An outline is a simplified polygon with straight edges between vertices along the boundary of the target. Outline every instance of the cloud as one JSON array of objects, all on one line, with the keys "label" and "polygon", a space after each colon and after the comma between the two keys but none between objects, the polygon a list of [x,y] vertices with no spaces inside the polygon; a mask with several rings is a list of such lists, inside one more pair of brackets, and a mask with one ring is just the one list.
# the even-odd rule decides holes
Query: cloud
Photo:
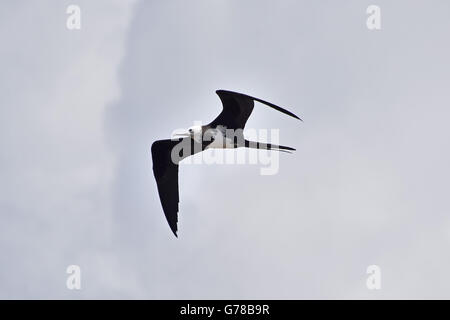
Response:
[{"label": "cloud", "polygon": [[0,121],[2,156],[0,160],[2,177],[0,202],[1,212],[1,244],[3,253],[1,278],[2,288],[0,295],[5,298],[38,298],[71,296],[65,286],[65,268],[69,265],[89,261],[93,270],[98,264],[92,256],[103,255],[108,260],[110,224],[110,202],[109,186],[113,178],[114,158],[104,142],[103,119],[106,105],[119,97],[120,92],[117,80],[117,70],[124,53],[123,46],[127,23],[131,17],[132,1],[95,2],[79,1],[82,12],[82,29],[78,31],[66,30],[66,1],[59,2],[45,1],[33,4],[19,1],[6,9],[12,14],[2,19],[2,38],[6,42],[1,54],[2,68],[0,82],[5,94],[1,95]]},{"label": "cloud", "polygon": [[[381,3],[384,30],[373,34],[365,26],[365,5],[355,2],[344,5],[311,4],[288,1],[278,5],[266,2],[217,2],[213,4],[198,1],[188,4],[157,4],[141,3],[131,26],[120,77],[123,90],[121,100],[110,109],[108,124],[120,159],[114,199],[119,238],[126,252],[129,272],[139,276],[139,283],[150,298],[275,298],[404,297],[441,296],[446,293],[428,285],[430,279],[419,279],[410,291],[411,278],[429,271],[427,266],[416,262],[424,253],[417,249],[423,246],[441,247],[435,240],[447,234],[440,224],[449,225],[446,216],[429,212],[433,199],[425,197],[427,184],[432,192],[445,188],[441,180],[430,179],[430,173],[416,172],[427,162],[425,154],[436,154],[437,146],[425,142],[434,136],[431,123],[418,126],[425,106],[445,119],[443,107],[449,99],[444,87],[446,72],[436,67],[444,62],[448,48],[442,41],[442,27],[430,22],[441,14],[428,6],[413,4],[405,17],[402,4]],[[298,148],[296,155],[281,157],[279,175],[272,177],[259,176],[257,168],[250,166],[182,166],[180,170],[180,240],[171,239],[163,217],[150,169],[148,150],[153,140],[167,137],[174,128],[191,126],[194,120],[209,121],[220,111],[220,103],[213,91],[219,88],[242,91],[288,107],[306,119],[303,125],[258,105],[248,124],[250,128],[280,128],[280,142]],[[365,286],[366,269],[369,264],[379,264],[391,285],[379,293],[368,292]],[[447,167],[441,161],[439,166],[426,168],[448,175]],[[444,201],[432,204],[445,212],[449,209]],[[414,234],[423,232],[434,236],[418,240]],[[406,25],[414,31],[416,37],[405,37]],[[448,135],[447,130],[438,129],[442,143]],[[448,258],[436,255],[443,265],[449,263]],[[424,76],[412,76],[413,67]],[[425,152],[417,152],[418,141]],[[428,43],[425,47],[416,45],[421,41]],[[143,265],[147,272],[139,273]]]},{"label": "cloud", "polygon": [[[449,241],[448,170],[449,151],[445,148],[450,133],[447,127],[449,96],[447,88],[449,46],[445,39],[447,3],[380,2],[383,29],[369,32],[365,24],[367,3],[352,1],[340,4],[285,1],[276,4],[267,1],[115,2],[80,2],[84,19],[80,33],[65,30],[65,3],[33,5],[23,2],[7,8],[15,17],[1,20],[1,36],[10,42],[1,57],[3,72],[0,83],[6,94],[0,96],[0,142],[2,146],[0,194],[2,267],[0,296],[9,298],[303,298],[447,298],[449,257],[445,253]],[[182,165],[180,169],[180,239],[173,238],[161,209],[151,169],[150,147],[153,140],[167,138],[174,129],[191,126],[195,121],[210,122],[222,108],[214,91],[219,88],[245,92],[285,107],[305,119],[303,124],[258,103],[247,125],[251,128],[280,128],[280,143],[297,148],[295,155],[280,154],[280,172],[274,176],[261,176],[256,165]],[[71,263],[82,266],[82,291],[70,293],[65,287],[65,268]],[[367,265],[378,264],[382,271],[382,291],[368,291],[365,285]],[[4,30],[14,30],[13,37]]]}]

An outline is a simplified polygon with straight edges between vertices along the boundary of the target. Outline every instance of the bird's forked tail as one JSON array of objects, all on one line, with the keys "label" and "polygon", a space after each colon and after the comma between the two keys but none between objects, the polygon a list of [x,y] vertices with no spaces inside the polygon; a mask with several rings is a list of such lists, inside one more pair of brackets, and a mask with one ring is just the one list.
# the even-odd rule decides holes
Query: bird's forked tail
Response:
[{"label": "bird's forked tail", "polygon": [[267,143],[257,142],[245,140],[245,147],[248,148],[271,150],[283,152],[292,153],[292,151],[296,151],[296,149],[290,147],[279,145]]}]

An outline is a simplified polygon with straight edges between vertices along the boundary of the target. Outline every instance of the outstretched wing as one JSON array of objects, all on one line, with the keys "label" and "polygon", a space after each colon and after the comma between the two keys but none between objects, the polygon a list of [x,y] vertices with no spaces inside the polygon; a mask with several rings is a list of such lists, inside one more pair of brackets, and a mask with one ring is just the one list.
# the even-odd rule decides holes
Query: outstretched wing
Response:
[{"label": "outstretched wing", "polygon": [[272,108],[295,118],[301,120],[299,117],[289,111],[266,101],[240,93],[223,90],[217,90],[216,92],[221,100],[223,105],[223,109],[216,119],[212,121],[209,125],[214,127],[218,125],[223,125],[230,129],[243,129],[249,117],[253,110],[254,105],[254,101],[262,103]]},{"label": "outstretched wing", "polygon": [[198,152],[202,152],[202,146],[188,137],[183,139],[172,140],[168,139],[155,141],[152,145],[151,149],[153,164],[153,170],[156,181],[161,204],[166,218],[173,233],[177,236],[178,208],[179,199],[178,180],[178,174],[179,162],[183,159]]}]

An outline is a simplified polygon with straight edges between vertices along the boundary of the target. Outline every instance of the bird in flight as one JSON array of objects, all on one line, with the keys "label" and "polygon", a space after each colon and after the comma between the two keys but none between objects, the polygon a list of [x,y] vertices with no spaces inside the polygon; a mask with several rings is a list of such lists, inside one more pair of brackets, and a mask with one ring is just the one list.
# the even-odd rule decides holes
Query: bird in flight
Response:
[{"label": "bird in flight", "polygon": [[222,102],[223,109],[219,115],[209,124],[202,126],[195,126],[188,128],[187,132],[182,134],[176,134],[179,138],[158,140],[153,143],[151,149],[153,164],[153,170],[162,207],[166,218],[173,233],[177,237],[178,207],[179,201],[178,178],[179,162],[187,157],[211,148],[237,148],[242,147],[290,152],[295,150],[294,148],[266,143],[255,142],[246,140],[243,135],[243,130],[247,121],[253,110],[255,101],[262,103],[276,110],[302,121],[298,116],[280,107],[266,101],[240,93],[223,90],[216,91]]}]

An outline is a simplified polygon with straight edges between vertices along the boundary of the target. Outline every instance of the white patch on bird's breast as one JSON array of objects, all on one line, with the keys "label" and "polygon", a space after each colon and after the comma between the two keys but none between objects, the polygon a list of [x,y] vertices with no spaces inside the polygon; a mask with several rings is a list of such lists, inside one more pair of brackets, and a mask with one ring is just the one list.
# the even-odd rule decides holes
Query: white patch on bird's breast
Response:
[{"label": "white patch on bird's breast", "polygon": [[228,148],[234,148],[233,136],[232,138],[230,138],[226,137],[226,133],[225,129],[221,130],[222,128],[218,129],[209,129],[206,135],[205,136],[206,141],[212,141],[206,148],[206,149],[211,148],[223,149]]}]

